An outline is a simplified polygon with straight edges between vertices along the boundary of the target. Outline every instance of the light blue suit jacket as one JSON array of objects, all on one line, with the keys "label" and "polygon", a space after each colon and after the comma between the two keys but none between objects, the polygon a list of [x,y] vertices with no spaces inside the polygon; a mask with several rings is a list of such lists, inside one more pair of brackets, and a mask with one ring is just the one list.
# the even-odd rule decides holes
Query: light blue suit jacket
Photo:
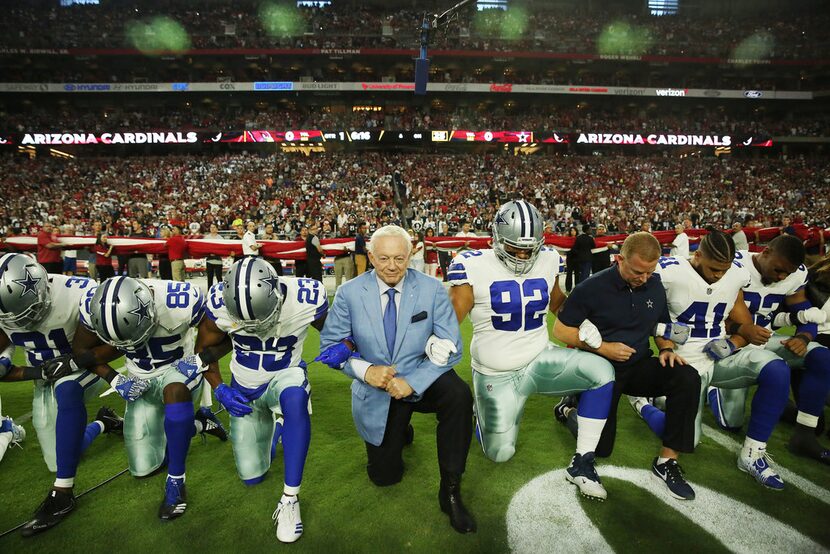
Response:
[{"label": "light blue suit jacket", "polygon": [[[321,334],[321,351],[351,335],[362,358],[371,364],[386,365],[396,364],[397,375],[406,380],[416,393],[406,400],[416,401],[438,377],[449,370],[461,360],[462,345],[459,326],[447,293],[440,281],[412,269],[407,269],[398,315],[394,355],[389,355],[383,327],[380,294],[375,271],[367,272],[345,283],[338,289]],[[387,392],[362,382],[356,375],[349,360],[343,367],[343,372],[354,379],[352,385],[352,414],[359,434],[366,441],[374,445],[380,445],[384,435],[391,397]],[[432,334],[454,342],[457,350],[443,367],[435,365],[425,355],[426,342]]]}]

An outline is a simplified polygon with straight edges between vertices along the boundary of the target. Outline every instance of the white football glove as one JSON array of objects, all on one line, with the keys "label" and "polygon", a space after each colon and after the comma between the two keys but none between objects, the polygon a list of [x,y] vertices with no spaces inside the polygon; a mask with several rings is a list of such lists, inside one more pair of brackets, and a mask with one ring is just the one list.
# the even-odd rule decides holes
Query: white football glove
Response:
[{"label": "white football glove", "polygon": [[602,336],[598,329],[591,321],[586,318],[579,327],[578,339],[591,348],[598,349],[602,343]]},{"label": "white football glove", "polygon": [[457,349],[453,341],[448,339],[442,339],[433,334],[429,338],[426,344],[425,353],[432,363],[438,366],[443,366],[447,365],[450,355],[457,352]]},{"label": "white football glove", "polygon": [[794,314],[789,312],[784,312],[777,314],[772,324],[776,327],[784,327],[792,325],[802,325],[810,323],[821,324],[827,322],[827,313],[821,309],[816,307],[812,307],[805,310],[798,311]]}]

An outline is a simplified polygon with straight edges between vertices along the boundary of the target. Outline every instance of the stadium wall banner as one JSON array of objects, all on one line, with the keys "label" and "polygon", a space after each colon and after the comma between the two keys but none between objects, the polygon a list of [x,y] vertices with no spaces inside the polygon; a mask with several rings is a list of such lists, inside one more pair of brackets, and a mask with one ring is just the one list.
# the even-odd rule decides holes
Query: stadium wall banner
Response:
[{"label": "stadium wall banner", "polygon": [[[432,57],[457,57],[548,59],[571,60],[590,60],[620,62],[651,62],[705,64],[774,65],[803,66],[826,65],[830,60],[826,59],[758,59],[649,55],[626,55],[548,52],[536,51],[503,51],[434,49],[429,52]],[[182,52],[156,51],[154,55],[191,56],[244,56],[248,55],[319,56],[394,56],[410,58],[414,57],[420,53],[416,49],[361,48],[333,49],[329,48],[207,48],[186,50]],[[52,55],[85,56],[131,56],[144,57],[145,53],[135,49],[117,48],[108,49],[90,48],[47,49],[29,48],[0,48],[0,55]]]},{"label": "stadium wall banner", "polygon": [[[211,254],[223,256],[242,255],[242,240],[213,240],[201,238],[186,238],[188,258],[201,258]],[[167,254],[167,245],[164,239],[141,239],[111,236],[108,241],[113,247],[113,254]],[[261,245],[260,254],[267,257],[296,260],[305,260],[305,243],[301,241],[275,240],[258,240]],[[474,249],[491,249],[491,238],[487,236],[472,237],[436,237],[424,240],[439,251],[457,251],[466,247]],[[320,240],[326,256],[335,256],[354,249],[354,238],[336,238]],[[20,235],[6,238],[0,246],[4,248],[25,251],[37,251],[37,236]],[[756,244],[766,242],[782,233],[779,227],[765,228],[743,228],[749,239]],[[801,223],[793,226],[799,237],[805,240],[818,242],[819,232],[830,240],[830,229],[809,228]],[[564,252],[570,250],[576,238],[551,234],[545,234],[545,245]],[[601,252],[621,243],[627,238],[627,233],[594,238],[596,246],[593,252]],[[95,243],[95,237],[65,236],[58,240],[68,248],[91,248]],[[663,246],[670,245],[676,235],[674,231],[657,231],[652,233]],[[691,229],[686,232],[692,241],[696,241],[708,232],[702,229]]]},{"label": "stadium wall banner", "polygon": [[[261,81],[256,82],[98,83],[0,83],[0,92],[65,93],[125,93],[146,92],[169,93],[206,92],[256,92],[267,93],[333,91],[356,92],[414,92],[414,84],[403,82],[311,82]],[[594,95],[684,98],[719,98],[753,100],[761,99],[772,100],[809,100],[814,98],[814,93],[810,91],[738,90],[688,89],[677,87],[650,88],[644,87],[536,85],[509,83],[428,83],[428,92],[449,92],[502,94],[509,93],[532,94]]]},{"label": "stadium wall banner", "polygon": [[106,132],[101,133],[73,132],[45,133],[41,132],[7,133],[0,132],[0,145],[26,147],[64,145],[78,146],[91,145],[137,145],[154,144],[187,145],[218,143],[281,143],[285,146],[309,143],[319,145],[327,142],[396,144],[459,143],[570,144],[597,146],[609,145],[676,146],[696,146],[721,148],[738,147],[772,147],[772,139],[764,136],[655,133],[650,134],[621,132],[569,133],[545,130],[536,131],[522,130],[430,130],[416,131],[382,130],[326,131],[315,129],[297,129],[292,130],[198,131],[182,131],[178,130]]}]

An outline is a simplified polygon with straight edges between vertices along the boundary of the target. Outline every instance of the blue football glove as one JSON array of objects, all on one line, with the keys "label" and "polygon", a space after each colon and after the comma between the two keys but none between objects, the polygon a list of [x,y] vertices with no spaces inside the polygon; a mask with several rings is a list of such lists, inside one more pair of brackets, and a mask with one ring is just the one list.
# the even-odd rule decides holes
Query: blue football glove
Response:
[{"label": "blue football glove", "polygon": [[716,339],[709,342],[704,346],[703,351],[706,354],[712,359],[716,361],[721,360],[733,354],[738,349],[733,342],[726,338],[722,338],[720,339]]},{"label": "blue football glove", "polygon": [[353,352],[348,346],[341,341],[330,346],[320,353],[314,360],[325,364],[334,369],[340,369],[345,362],[352,356]]},{"label": "blue football glove", "polygon": [[146,380],[129,378],[119,374],[113,380],[110,384],[115,391],[127,401],[133,401],[141,397],[146,390],[150,387],[150,382]]},{"label": "blue football glove", "polygon": [[686,343],[690,336],[691,329],[687,324],[678,322],[668,323],[669,324],[661,323],[657,324],[654,331],[654,336],[669,340],[678,345],[681,345]]},{"label": "blue football glove", "polygon": [[189,379],[193,379],[197,375],[207,370],[209,365],[203,363],[201,359],[198,355],[194,354],[195,355],[189,355],[174,362],[173,366],[176,370]]},{"label": "blue football glove", "polygon": [[238,417],[242,417],[248,414],[252,413],[252,408],[247,404],[247,400],[241,392],[223,383],[218,386],[214,391],[216,398],[232,416]]}]

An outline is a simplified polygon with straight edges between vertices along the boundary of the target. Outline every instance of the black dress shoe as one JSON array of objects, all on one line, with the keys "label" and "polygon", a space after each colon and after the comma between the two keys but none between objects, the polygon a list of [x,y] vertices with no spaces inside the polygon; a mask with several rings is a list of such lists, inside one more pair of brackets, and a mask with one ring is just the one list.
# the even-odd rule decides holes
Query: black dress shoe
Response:
[{"label": "black dress shoe", "polygon": [[449,515],[451,526],[460,533],[472,533],[476,531],[476,523],[473,517],[463,504],[460,492],[460,485],[456,484],[442,486],[439,490],[439,503],[442,511]]}]

